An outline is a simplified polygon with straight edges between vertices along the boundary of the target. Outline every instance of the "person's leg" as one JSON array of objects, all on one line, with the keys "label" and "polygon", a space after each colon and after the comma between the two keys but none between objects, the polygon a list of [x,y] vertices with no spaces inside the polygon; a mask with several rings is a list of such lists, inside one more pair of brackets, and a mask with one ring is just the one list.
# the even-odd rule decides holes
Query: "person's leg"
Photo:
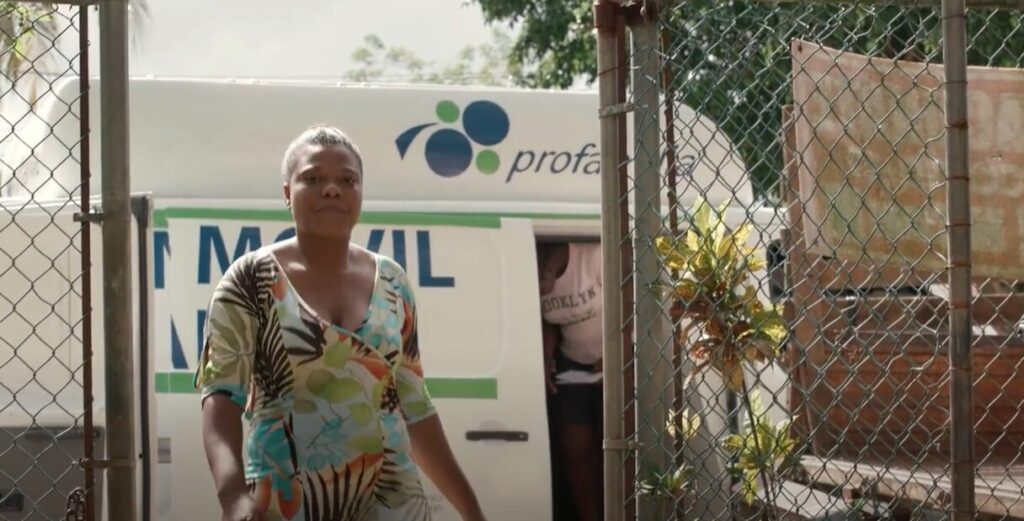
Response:
[{"label": "person's leg", "polygon": [[593,494],[595,507],[598,513],[599,519],[604,519],[604,448],[604,392],[603,387],[600,383],[587,386],[590,390],[588,400],[590,405],[591,415],[590,429],[594,440],[591,456],[594,470],[594,489]]},{"label": "person's leg", "polygon": [[600,521],[596,498],[594,497],[595,489],[599,482],[599,468],[595,468],[593,454],[595,448],[593,422],[588,397],[592,392],[588,385],[562,385],[558,387],[559,414],[559,435],[564,474],[568,482],[574,505],[581,521]]},{"label": "person's leg", "polygon": [[568,521],[576,518],[565,474],[565,468],[564,458],[562,457],[560,431],[558,399],[558,395],[548,395],[547,404],[548,412],[547,416],[549,428],[549,439],[552,487],[553,517],[555,521]]}]

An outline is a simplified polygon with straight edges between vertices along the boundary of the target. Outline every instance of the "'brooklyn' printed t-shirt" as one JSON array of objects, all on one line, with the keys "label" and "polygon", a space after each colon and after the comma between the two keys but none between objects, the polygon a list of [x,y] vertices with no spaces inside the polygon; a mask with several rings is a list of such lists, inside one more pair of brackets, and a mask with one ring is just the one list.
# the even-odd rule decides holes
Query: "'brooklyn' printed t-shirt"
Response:
[{"label": "'brooklyn' printed t-shirt", "polygon": [[550,324],[560,326],[563,340],[561,345],[562,353],[573,362],[590,365],[600,361],[602,357],[602,303],[601,247],[599,243],[569,243],[568,263],[564,273],[556,280],[551,292],[541,297],[541,307],[543,319]]}]

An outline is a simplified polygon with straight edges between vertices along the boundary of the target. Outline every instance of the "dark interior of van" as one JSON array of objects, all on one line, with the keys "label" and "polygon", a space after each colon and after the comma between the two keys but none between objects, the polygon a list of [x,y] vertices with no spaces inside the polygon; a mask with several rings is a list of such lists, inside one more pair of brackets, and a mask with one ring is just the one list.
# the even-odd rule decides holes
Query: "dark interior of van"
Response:
[{"label": "dark interior of van", "polygon": [[[567,473],[565,462],[564,445],[559,428],[559,415],[560,408],[556,402],[557,396],[547,393],[547,414],[552,480],[552,519],[558,521],[582,521],[586,518],[576,509],[570,484],[573,477]],[[588,237],[537,237],[538,265],[542,262],[545,255],[553,249],[572,243],[597,243],[600,239]],[[595,421],[589,426],[593,429],[595,446],[600,447],[603,426],[600,421]],[[602,487],[596,487],[595,497],[591,498],[592,504],[603,506]],[[595,478],[599,484],[603,481],[600,475],[602,468],[598,460]],[[540,316],[537,320],[544,320]],[[603,513],[598,513],[603,518]]]}]

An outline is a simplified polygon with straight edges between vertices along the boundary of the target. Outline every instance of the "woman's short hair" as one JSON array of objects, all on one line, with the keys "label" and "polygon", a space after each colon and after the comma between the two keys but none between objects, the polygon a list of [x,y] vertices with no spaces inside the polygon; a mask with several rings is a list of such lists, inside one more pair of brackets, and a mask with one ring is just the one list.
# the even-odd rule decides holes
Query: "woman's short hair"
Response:
[{"label": "woman's short hair", "polygon": [[326,125],[315,125],[305,130],[290,143],[284,155],[282,166],[282,177],[286,184],[289,180],[298,160],[298,155],[302,148],[309,146],[343,146],[354,154],[359,164],[360,174],[362,174],[363,163],[360,151],[353,141],[341,130],[335,127]]}]

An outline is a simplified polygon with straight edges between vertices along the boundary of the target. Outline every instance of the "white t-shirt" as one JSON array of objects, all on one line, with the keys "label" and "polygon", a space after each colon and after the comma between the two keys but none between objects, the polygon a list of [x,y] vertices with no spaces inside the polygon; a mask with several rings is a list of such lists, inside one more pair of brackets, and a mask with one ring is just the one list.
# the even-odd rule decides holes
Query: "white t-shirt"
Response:
[{"label": "white t-shirt", "polygon": [[599,243],[569,243],[568,263],[564,272],[555,282],[551,292],[541,297],[542,319],[551,324],[560,326],[563,340],[561,346],[563,354],[572,361],[582,364],[593,364],[601,360],[603,330],[602,321],[603,289],[601,267],[601,248]]}]

